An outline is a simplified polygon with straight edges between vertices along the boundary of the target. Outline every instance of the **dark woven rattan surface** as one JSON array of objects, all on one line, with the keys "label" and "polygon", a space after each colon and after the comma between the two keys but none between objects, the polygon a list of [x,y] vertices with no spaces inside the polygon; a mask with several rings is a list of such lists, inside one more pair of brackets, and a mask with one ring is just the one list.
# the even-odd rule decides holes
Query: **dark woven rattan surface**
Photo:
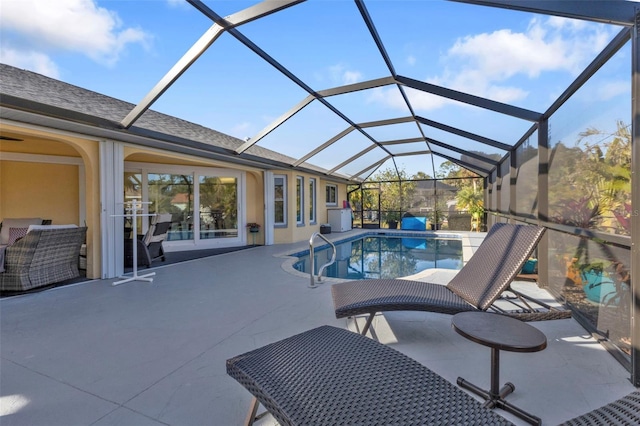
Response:
[{"label": "dark woven rattan surface", "polygon": [[[397,279],[380,279],[352,281],[333,285],[332,292],[336,318],[396,310],[423,311],[451,314],[467,311],[487,310],[509,286],[538,243],[544,232],[544,228],[526,225],[495,224],[472,257],[447,286],[437,284]],[[570,317],[570,311],[554,311],[542,310],[538,312],[511,312],[507,315],[526,321],[561,319]]]},{"label": "dark woven rattan surface", "polygon": [[227,373],[251,392],[282,425],[505,425],[510,423],[446,380],[419,363],[391,348],[352,332],[329,326],[323,326],[227,360]]},{"label": "dark woven rattan surface", "polygon": [[601,426],[608,425],[635,426],[640,425],[640,391],[636,391],[618,400],[578,417],[561,424],[561,426]]},{"label": "dark woven rattan surface", "polygon": [[87,227],[59,229],[46,230],[42,229],[33,230],[24,237],[7,248],[5,252],[5,272],[0,273],[0,290],[26,290],[74,278],[79,276],[78,262],[81,246],[85,240]]},{"label": "dark woven rattan surface", "polygon": [[507,288],[519,272],[535,248],[544,233],[545,228],[528,225],[519,225],[498,223],[494,225],[476,251],[466,264],[450,282],[447,287],[462,298],[479,309],[484,310],[488,309]]},{"label": "dark woven rattan surface", "polygon": [[375,279],[371,280],[361,280],[337,284],[331,287],[336,317],[340,318],[367,313],[400,310],[411,310],[435,312],[454,315],[453,314],[466,311],[476,311],[477,309],[443,285],[398,279]]}]

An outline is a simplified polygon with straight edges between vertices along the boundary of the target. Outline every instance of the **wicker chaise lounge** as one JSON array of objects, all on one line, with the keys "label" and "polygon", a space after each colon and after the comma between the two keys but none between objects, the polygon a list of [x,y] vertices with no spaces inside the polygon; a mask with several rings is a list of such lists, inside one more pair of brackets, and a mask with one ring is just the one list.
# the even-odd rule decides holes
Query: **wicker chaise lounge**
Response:
[{"label": "wicker chaise lounge", "polygon": [[512,424],[431,370],[396,350],[353,332],[329,326],[322,326],[227,360],[227,373],[245,387],[255,397],[244,424],[253,425],[260,402],[282,425],[401,425],[508,425]]},{"label": "wicker chaise lounge", "polygon": [[[524,321],[531,321],[570,318],[571,314],[569,310],[558,309],[527,297],[511,289],[510,285],[544,234],[545,229],[537,226],[498,223],[493,226],[477,250],[466,264],[446,286],[432,283],[398,279],[378,279],[353,281],[332,285],[332,294],[336,318],[342,318],[365,314],[369,316],[361,334],[366,334],[376,313],[387,311],[424,311],[451,314],[467,311],[493,311],[512,316]],[[511,302],[517,303],[517,309],[507,311],[496,306],[495,302],[507,289],[518,299]]]},{"label": "wicker chaise lounge", "polygon": [[[256,414],[261,403],[281,425],[342,425],[350,424],[375,425],[512,425],[508,421],[465,392],[423,365],[390,347],[353,332],[329,326],[322,326],[226,360],[227,373],[248,390],[254,397],[244,424],[249,425],[267,413]],[[566,422],[562,426],[589,426],[620,425],[630,426],[640,424],[640,390],[616,401]]]},{"label": "wicker chaise lounge", "polygon": [[640,424],[640,391],[635,391],[626,396],[608,404],[585,414],[562,423],[560,426],[595,426],[614,425],[635,426]]}]

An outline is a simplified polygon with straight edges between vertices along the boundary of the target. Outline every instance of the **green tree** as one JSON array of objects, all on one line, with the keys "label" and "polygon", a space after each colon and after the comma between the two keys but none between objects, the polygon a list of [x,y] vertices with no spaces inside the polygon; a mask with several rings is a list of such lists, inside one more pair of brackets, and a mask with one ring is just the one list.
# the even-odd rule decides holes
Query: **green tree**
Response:
[{"label": "green tree", "polygon": [[475,187],[471,186],[466,186],[457,192],[456,200],[458,209],[462,210],[466,210],[470,212],[474,218],[478,219],[484,211],[484,198],[482,192]]},{"label": "green tree", "polygon": [[568,147],[560,141],[552,150],[550,160],[550,174],[549,201],[551,217],[560,223],[574,223],[577,212],[571,210],[572,205],[598,214],[582,222],[591,228],[610,230],[628,235],[629,230],[624,226],[629,214],[631,187],[631,135],[628,126],[618,120],[614,132],[606,132],[593,128],[589,128],[580,134],[574,147]]},{"label": "green tree", "polygon": [[416,186],[415,182],[411,180],[407,173],[404,169],[399,170],[397,174],[393,168],[388,168],[380,171],[369,179],[373,182],[379,182],[380,186],[380,205],[386,221],[393,220],[399,220],[402,213],[409,210]]}]

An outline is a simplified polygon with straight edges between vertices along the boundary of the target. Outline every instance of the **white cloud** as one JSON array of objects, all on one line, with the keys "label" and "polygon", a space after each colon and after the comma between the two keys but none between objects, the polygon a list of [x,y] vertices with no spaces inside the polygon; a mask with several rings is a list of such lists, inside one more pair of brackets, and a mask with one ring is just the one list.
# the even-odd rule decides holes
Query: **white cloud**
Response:
[{"label": "white cloud", "polygon": [[237,137],[242,139],[253,136],[252,131],[253,125],[249,122],[243,122],[237,124],[230,129],[229,132],[230,135],[234,135]]},{"label": "white cloud", "polygon": [[541,72],[552,71],[565,71],[575,74],[579,73],[588,61],[604,48],[609,36],[604,26],[587,27],[585,23],[552,16],[543,22],[536,18],[531,21],[526,32],[516,33],[506,29],[462,38],[457,41],[448,53],[448,59],[455,61],[463,61],[467,67],[477,70],[496,80],[505,79],[517,74],[524,74],[531,78],[537,77]]},{"label": "white cloud", "polygon": [[54,62],[46,55],[40,52],[19,50],[6,46],[0,46],[0,63],[2,63],[14,66],[18,68],[27,69],[47,76],[53,78],[60,79],[60,74],[58,68]]},{"label": "white cloud", "polygon": [[169,6],[172,7],[190,7],[189,3],[188,3],[184,0],[166,0]]},{"label": "white cloud", "polygon": [[128,44],[139,43],[146,47],[151,37],[139,28],[125,28],[117,14],[102,7],[98,7],[93,0],[57,0],[53,1],[21,0],[19,1],[3,1],[0,22],[5,32],[17,33],[22,39],[22,43],[28,45],[29,50],[44,52],[53,49],[57,50],[77,52],[85,55],[98,62],[108,65],[115,64]]},{"label": "white cloud", "polygon": [[[522,32],[515,32],[509,29],[503,29],[492,32],[466,36],[458,39],[440,59],[444,69],[439,75],[428,77],[425,81],[452,89],[511,104],[526,98],[529,94],[526,90],[516,86],[510,79],[523,77],[534,80],[544,73],[553,72],[563,72],[576,75],[603,49],[611,38],[613,29],[604,25],[589,25],[585,22],[555,17],[545,19],[535,18],[531,20],[526,30]],[[439,108],[452,101],[417,92],[411,98],[415,103],[416,110],[427,111]],[[371,98],[395,108],[399,105],[395,95],[389,93],[388,97],[377,94]],[[407,61],[412,64],[411,55]]]},{"label": "white cloud", "polygon": [[[367,102],[372,103],[383,104],[393,109],[407,111],[406,103],[399,90],[394,86],[388,86],[371,89],[367,98]],[[427,111],[436,109],[441,107],[448,101],[444,98],[409,88],[405,88],[405,92],[413,105],[417,110]]]},{"label": "white cloud", "polygon": [[330,78],[333,84],[339,85],[343,85],[356,83],[362,80],[363,76],[361,72],[353,70],[349,70],[344,64],[337,64],[329,67]]},{"label": "white cloud", "polygon": [[599,86],[596,92],[597,99],[602,101],[606,101],[611,99],[619,95],[629,93],[631,88],[628,81],[613,81],[606,83]]},{"label": "white cloud", "polygon": [[415,56],[411,55],[409,55],[406,60],[406,61],[410,66],[414,66],[416,64],[417,60]]},{"label": "white cloud", "polygon": [[362,80],[362,75],[360,72],[356,71],[345,71],[342,76],[342,80],[344,84],[352,84]]}]

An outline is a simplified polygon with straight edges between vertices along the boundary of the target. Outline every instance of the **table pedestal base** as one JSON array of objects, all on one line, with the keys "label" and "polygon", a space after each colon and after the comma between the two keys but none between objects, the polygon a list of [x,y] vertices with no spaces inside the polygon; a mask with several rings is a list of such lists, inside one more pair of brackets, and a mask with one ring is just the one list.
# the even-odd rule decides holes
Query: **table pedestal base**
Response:
[{"label": "table pedestal base", "polygon": [[492,409],[495,408],[500,408],[520,418],[533,425],[541,425],[542,423],[540,418],[528,413],[508,402],[503,398],[515,391],[515,385],[510,382],[505,383],[503,387],[499,389],[499,350],[492,347],[491,366],[491,390],[489,391],[483,389],[474,384],[469,382],[458,376],[457,383],[459,386],[472,392],[480,396],[486,400],[485,407]]}]

